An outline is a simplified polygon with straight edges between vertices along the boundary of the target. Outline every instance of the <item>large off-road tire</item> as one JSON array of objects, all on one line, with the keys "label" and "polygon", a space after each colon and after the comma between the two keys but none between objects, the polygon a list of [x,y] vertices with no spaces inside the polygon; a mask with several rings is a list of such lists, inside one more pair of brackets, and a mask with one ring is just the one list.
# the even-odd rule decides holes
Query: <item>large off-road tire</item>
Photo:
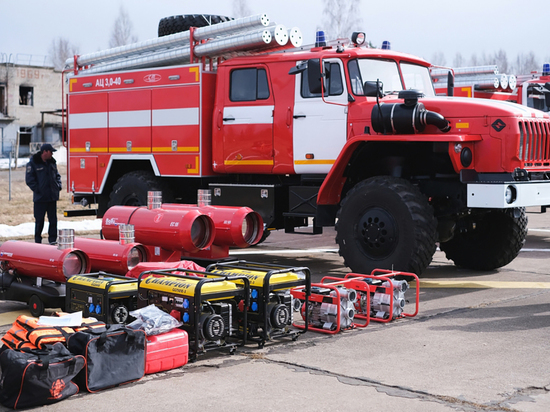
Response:
[{"label": "large off-road tire", "polygon": [[403,179],[386,176],[379,176],[362,181],[350,190],[342,202],[338,215],[336,241],[339,246],[339,253],[344,258],[344,262],[354,273],[369,273],[375,268],[414,272],[419,276],[429,264],[435,251],[437,221],[426,197],[411,183]]},{"label": "large off-road tire", "polygon": [[447,258],[454,261],[455,265],[469,269],[482,270],[492,270],[506,265],[516,258],[524,243],[527,235],[527,218],[524,208],[482,211],[468,215],[458,222],[454,237],[450,240],[440,244],[440,249],[446,253]]},{"label": "large off-road tire", "polygon": [[147,204],[147,191],[162,191],[162,201],[165,203],[171,201],[172,193],[161,180],[154,176],[151,172],[143,171],[131,171],[120,177],[113,187],[110,196],[108,207],[117,205],[136,206],[143,206]]},{"label": "large off-road tire", "polygon": [[264,242],[265,242],[266,239],[271,235],[271,231],[266,229],[263,232],[262,236],[259,241],[255,244],[252,246],[256,246],[259,245]]},{"label": "large off-road tire", "polygon": [[158,37],[161,37],[185,31],[189,30],[192,27],[202,27],[220,23],[223,22],[233,20],[233,18],[224,16],[196,14],[197,15],[180,15],[163,18],[159,21],[158,30]]}]

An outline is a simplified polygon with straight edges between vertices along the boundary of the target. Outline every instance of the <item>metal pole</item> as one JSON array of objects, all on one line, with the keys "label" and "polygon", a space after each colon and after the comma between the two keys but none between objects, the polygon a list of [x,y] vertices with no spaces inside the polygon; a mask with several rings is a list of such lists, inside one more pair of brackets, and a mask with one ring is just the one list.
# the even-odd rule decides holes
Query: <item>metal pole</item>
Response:
[{"label": "metal pole", "polygon": [[41,112],[41,143],[45,143],[45,124],[44,117],[45,113],[43,112]]},{"label": "metal pole", "polygon": [[11,154],[12,152],[10,150],[9,155],[9,161],[8,165],[9,173],[9,201],[11,201]]},{"label": "metal pole", "polygon": [[17,167],[17,162],[19,154],[20,136],[20,131],[17,131],[17,135],[16,146],[14,156],[14,165],[16,169]]},{"label": "metal pole", "polygon": [[[171,48],[179,48],[188,45],[191,40],[198,41],[204,40],[222,35],[232,35],[243,31],[247,31],[255,27],[261,28],[269,26],[269,17],[265,14],[259,14],[212,25],[198,28],[194,32],[194,38],[190,40],[190,32],[188,31],[177,33],[171,35],[144,41],[97,52],[82,55],[77,57],[76,64],[82,66],[110,61],[150,52],[154,52],[164,50]],[[74,59],[71,58],[66,60],[65,65],[68,66],[74,64]]]},{"label": "metal pole", "polygon": [[[487,74],[492,74],[496,75],[499,74],[498,66],[494,65],[487,65],[483,66],[478,66],[455,68],[453,69],[455,77],[472,75]],[[448,69],[437,69],[431,69],[431,77],[443,77],[447,75]]]},{"label": "metal pole", "polygon": [[[107,63],[95,65],[88,69],[82,70],[83,75],[133,68],[133,69],[149,67],[159,64],[178,64],[189,63],[192,57],[190,45],[179,48],[175,48],[160,52],[141,55]],[[208,57],[212,58],[224,53],[234,52],[244,50],[253,50],[259,47],[269,45],[272,39],[271,33],[267,29],[260,31],[251,31],[233,36],[216,39],[194,46],[193,55],[197,57]]]}]

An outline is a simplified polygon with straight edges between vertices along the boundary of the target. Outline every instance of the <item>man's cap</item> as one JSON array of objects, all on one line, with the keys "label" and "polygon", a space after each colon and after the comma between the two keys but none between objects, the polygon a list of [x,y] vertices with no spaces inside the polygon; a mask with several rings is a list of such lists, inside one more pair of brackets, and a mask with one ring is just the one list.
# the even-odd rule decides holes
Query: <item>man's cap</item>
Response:
[{"label": "man's cap", "polygon": [[52,144],[46,143],[42,145],[40,150],[43,152],[44,151],[49,151],[54,152],[58,151],[51,145]]}]

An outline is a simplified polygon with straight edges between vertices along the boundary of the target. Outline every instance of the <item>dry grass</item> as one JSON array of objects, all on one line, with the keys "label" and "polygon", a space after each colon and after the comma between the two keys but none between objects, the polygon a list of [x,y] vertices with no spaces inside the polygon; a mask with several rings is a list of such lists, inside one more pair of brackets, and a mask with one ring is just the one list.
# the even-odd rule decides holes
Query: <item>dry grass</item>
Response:
[{"label": "dry grass", "polygon": [[[32,192],[25,183],[25,167],[20,167],[11,171],[11,200],[10,197],[10,174],[9,170],[0,170],[0,224],[5,224],[11,226],[16,226],[23,223],[34,222],[33,211]],[[66,165],[59,165],[58,169],[62,179],[63,185],[63,189],[60,193],[60,199],[57,204],[58,219],[63,220],[75,221],[94,218],[92,216],[68,218],[63,217],[64,210],[82,208],[80,205],[71,205],[71,193],[66,192]],[[25,236],[17,239],[29,239],[34,236]],[[7,239],[3,237],[0,237],[0,243]]]}]

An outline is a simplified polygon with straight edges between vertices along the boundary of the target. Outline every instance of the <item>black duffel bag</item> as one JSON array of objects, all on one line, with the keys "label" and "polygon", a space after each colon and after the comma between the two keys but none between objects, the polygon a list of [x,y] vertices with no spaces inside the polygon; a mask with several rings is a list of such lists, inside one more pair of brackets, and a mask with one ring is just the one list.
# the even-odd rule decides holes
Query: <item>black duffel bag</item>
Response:
[{"label": "black duffel bag", "polygon": [[2,371],[0,386],[0,403],[8,408],[20,409],[44,405],[53,404],[74,394],[78,393],[79,388],[71,380],[84,368],[85,360],[83,356],[71,354],[61,342],[53,345],[48,345],[43,349],[6,349],[0,355],[0,364]]},{"label": "black duffel bag", "polygon": [[143,330],[133,330],[122,325],[107,325],[106,331],[88,331],[78,332],[70,336],[67,340],[68,349],[72,353],[84,356],[86,360],[86,365],[76,377],[75,381],[81,389],[85,389],[90,392],[94,392],[111,387],[141,379],[144,375],[145,369],[145,358],[146,336]]}]

